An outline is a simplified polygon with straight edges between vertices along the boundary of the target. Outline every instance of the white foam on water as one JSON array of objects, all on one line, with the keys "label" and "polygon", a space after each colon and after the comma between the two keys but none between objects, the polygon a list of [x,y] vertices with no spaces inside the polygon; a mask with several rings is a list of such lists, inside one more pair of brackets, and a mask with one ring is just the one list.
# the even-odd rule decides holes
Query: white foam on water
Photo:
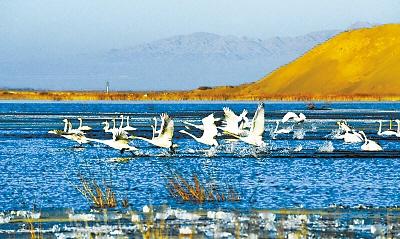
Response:
[{"label": "white foam on water", "polygon": [[306,133],[307,132],[303,129],[297,129],[299,130],[295,130],[293,133],[293,139],[304,139],[304,137]]},{"label": "white foam on water", "polygon": [[334,147],[332,142],[330,141],[326,141],[328,142],[324,142],[324,144],[319,147],[318,150],[320,152],[327,152],[329,153],[334,151]]}]

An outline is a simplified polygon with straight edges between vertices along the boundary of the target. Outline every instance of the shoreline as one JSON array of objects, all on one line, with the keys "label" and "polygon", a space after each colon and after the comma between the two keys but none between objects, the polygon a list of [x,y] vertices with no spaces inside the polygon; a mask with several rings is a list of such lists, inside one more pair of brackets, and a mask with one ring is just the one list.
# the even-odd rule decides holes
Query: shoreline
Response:
[{"label": "shoreline", "polygon": [[313,101],[318,102],[348,102],[352,101],[367,102],[391,102],[400,101],[400,95],[379,95],[375,96],[371,95],[327,95],[323,96],[319,95],[296,95],[292,96],[284,95],[249,95],[235,94],[235,92],[218,93],[210,90],[176,91],[162,91],[140,92],[114,92],[108,93],[96,91],[27,91],[5,90],[0,90],[0,100],[5,101],[54,101],[58,102],[69,101],[120,101],[136,101],[141,102],[148,101],[165,102],[182,101],[206,102],[227,101],[237,102],[264,101],[305,102],[309,102]]}]

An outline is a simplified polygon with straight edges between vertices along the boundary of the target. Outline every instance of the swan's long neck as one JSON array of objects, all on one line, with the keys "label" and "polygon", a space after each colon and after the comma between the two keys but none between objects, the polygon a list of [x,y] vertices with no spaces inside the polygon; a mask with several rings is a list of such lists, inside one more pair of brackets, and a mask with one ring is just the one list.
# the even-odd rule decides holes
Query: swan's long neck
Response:
[{"label": "swan's long neck", "polygon": [[104,132],[105,131],[109,130],[109,123],[107,122],[105,122],[105,126],[103,128]]},{"label": "swan's long neck", "polygon": [[123,125],[124,118],[121,114],[121,122],[119,128],[122,129]]},{"label": "swan's long neck", "polygon": [[64,132],[67,132],[68,130],[68,121],[65,121],[64,126]]},{"label": "swan's long neck", "polygon": [[379,121],[379,125],[378,134],[381,134],[382,132],[382,123],[383,122]]},{"label": "swan's long neck", "polygon": [[199,140],[199,138],[188,132],[184,130],[181,130],[180,132],[188,135],[197,141]]},{"label": "swan's long neck", "polygon": [[72,123],[70,122],[68,122],[68,131],[71,131],[72,129]]},{"label": "swan's long neck", "polygon": [[363,137],[366,144],[369,140],[365,134],[365,133],[362,132],[361,134]]},{"label": "swan's long neck", "polygon": [[154,129],[156,132],[157,128],[157,119],[155,117],[154,122]]},{"label": "swan's long neck", "polygon": [[130,126],[129,121],[129,117],[128,115],[126,119],[127,125],[128,128]]},{"label": "swan's long neck", "polygon": [[396,121],[397,125],[397,134],[400,134],[400,121]]},{"label": "swan's long neck", "polygon": [[79,128],[81,128],[83,123],[82,119],[81,118],[77,119],[80,121]]},{"label": "swan's long neck", "polygon": [[154,139],[155,135],[155,129],[153,125],[151,125],[152,129],[152,139]]},{"label": "swan's long neck", "polygon": [[279,131],[278,130],[279,125],[279,121],[276,121],[276,125],[275,132]]}]

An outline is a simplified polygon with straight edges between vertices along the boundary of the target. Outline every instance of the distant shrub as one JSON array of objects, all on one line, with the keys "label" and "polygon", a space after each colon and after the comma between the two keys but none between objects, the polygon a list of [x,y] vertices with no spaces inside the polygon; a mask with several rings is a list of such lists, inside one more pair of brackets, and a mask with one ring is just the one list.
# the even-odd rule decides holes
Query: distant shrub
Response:
[{"label": "distant shrub", "polygon": [[213,88],[211,87],[205,86],[201,86],[197,88],[199,89],[197,90],[209,90]]}]

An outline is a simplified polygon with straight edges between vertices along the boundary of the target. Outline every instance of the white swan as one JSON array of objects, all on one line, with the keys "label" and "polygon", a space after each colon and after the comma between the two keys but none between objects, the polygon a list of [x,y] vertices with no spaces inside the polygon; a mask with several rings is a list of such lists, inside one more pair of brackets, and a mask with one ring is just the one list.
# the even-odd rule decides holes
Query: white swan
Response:
[{"label": "white swan", "polygon": [[281,122],[284,123],[290,120],[292,120],[298,123],[304,122],[306,120],[306,116],[302,113],[301,112],[298,116],[296,113],[292,112],[288,112],[288,114],[287,112],[283,118],[282,118]]},{"label": "white swan", "polygon": [[266,145],[262,137],[263,134],[265,129],[265,116],[264,104],[260,103],[251,122],[251,126],[250,130],[243,131],[241,135],[239,135],[233,134],[229,132],[228,134],[233,136],[246,143],[256,146],[261,147]]},{"label": "white swan", "polygon": [[380,136],[397,136],[399,129],[397,132],[394,130],[392,130],[390,129],[382,132],[382,120],[377,121],[379,122],[379,128],[377,134]]},{"label": "white swan", "polygon": [[190,133],[184,130],[180,130],[179,132],[188,135],[197,141],[197,142],[205,144],[211,146],[218,146],[218,141],[214,138],[218,135],[218,130],[215,124],[215,122],[219,120],[219,119],[214,118],[214,114],[210,114],[210,115],[202,119],[202,121],[203,125],[199,126],[187,122],[183,122],[188,125],[193,126],[204,131],[201,137],[197,137]]},{"label": "white swan", "polygon": [[74,141],[80,144],[80,145],[83,144],[90,143],[90,141],[84,135],[82,131],[72,130],[72,126],[70,122],[66,119],[63,120],[64,124],[64,129],[62,130],[52,130],[48,131],[49,134],[53,134],[58,135],[67,139],[70,140]]},{"label": "white swan", "polygon": [[133,131],[138,129],[135,128],[130,126],[129,118],[131,117],[127,116],[126,119],[126,126],[122,128],[123,130],[128,131]]},{"label": "white swan", "polygon": [[360,133],[359,133],[354,130],[349,130],[351,131],[347,131],[342,135],[342,139],[343,139],[345,143],[360,143],[364,141],[363,138]]},{"label": "white swan", "polygon": [[377,143],[375,141],[371,140],[368,139],[363,131],[358,132],[364,137],[364,143],[361,147],[362,150],[365,151],[381,151],[383,150],[381,146]]},{"label": "white swan", "polygon": [[338,126],[339,126],[339,130],[343,133],[344,132],[352,131],[352,128],[348,125],[347,121],[342,120],[342,121],[337,122]]},{"label": "white swan", "polygon": [[350,127],[347,122],[343,120],[338,122],[337,123],[339,127],[339,132],[335,135],[334,136],[335,139],[343,139],[345,143],[360,143],[364,141],[362,135],[358,132]]},{"label": "white swan", "polygon": [[129,138],[125,131],[117,129],[112,131],[113,135],[113,139],[104,140],[89,138],[88,139],[89,141],[96,142],[107,145],[108,146],[114,149],[115,149],[119,150],[121,154],[125,152],[131,152],[133,155],[133,151],[139,150],[137,148],[129,145]]},{"label": "white swan", "polygon": [[[117,133],[119,129],[118,129],[114,127],[110,129],[110,126],[107,120],[101,123],[101,124],[105,126],[103,128],[104,132],[109,133]],[[115,118],[114,121],[115,123]]]},{"label": "white swan", "polygon": [[135,136],[131,136],[131,138],[138,139],[145,141],[159,147],[166,148],[167,148],[173,151],[175,146],[172,142],[173,135],[174,131],[174,122],[166,113],[162,113],[164,114],[161,114],[161,123],[160,130],[158,131],[154,130],[153,132],[158,132],[158,135],[153,137],[150,139],[142,137]]},{"label": "white swan", "polygon": [[247,112],[247,110],[243,110],[243,112],[238,116],[230,109],[228,107],[224,107],[223,109],[224,113],[224,120],[222,123],[222,127],[217,127],[222,130],[223,130],[224,133],[229,133],[237,135],[241,134],[243,130],[239,127],[245,128],[245,124],[240,125],[239,123],[243,120],[246,121],[245,119]]},{"label": "white swan", "polygon": [[276,121],[276,126],[273,132],[273,134],[277,135],[278,134],[288,134],[292,132],[293,130],[294,125],[293,127],[293,125],[287,128],[283,128],[278,130],[280,121]]},{"label": "white swan", "polygon": [[73,130],[72,123],[68,120],[67,119],[68,124],[68,128],[67,132],[69,133],[78,134],[83,134],[81,135],[87,134],[78,128]]},{"label": "white swan", "polygon": [[88,131],[92,130],[92,128],[88,126],[83,126],[83,121],[81,117],[78,117],[78,119],[80,123],[78,129],[79,130],[84,131]]}]

